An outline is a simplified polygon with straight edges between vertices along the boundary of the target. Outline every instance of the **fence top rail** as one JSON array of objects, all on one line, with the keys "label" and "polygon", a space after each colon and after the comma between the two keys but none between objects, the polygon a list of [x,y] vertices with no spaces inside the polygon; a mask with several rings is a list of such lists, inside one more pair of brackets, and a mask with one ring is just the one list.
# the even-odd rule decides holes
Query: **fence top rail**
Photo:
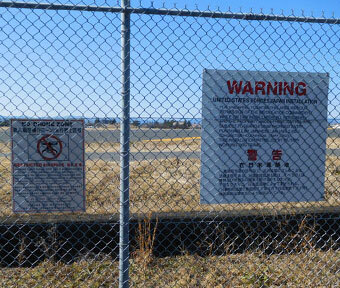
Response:
[{"label": "fence top rail", "polygon": [[82,11],[105,12],[117,13],[126,12],[136,14],[161,15],[184,16],[194,17],[213,18],[235,19],[244,20],[253,20],[276,21],[282,21],[327,24],[340,24],[340,18],[307,17],[290,15],[290,16],[270,14],[242,13],[237,13],[217,11],[205,11],[182,9],[151,8],[115,7],[104,6],[84,5],[62,4],[40,3],[9,1],[0,1],[0,7],[5,8],[24,8],[29,9],[52,10],[65,10]]}]

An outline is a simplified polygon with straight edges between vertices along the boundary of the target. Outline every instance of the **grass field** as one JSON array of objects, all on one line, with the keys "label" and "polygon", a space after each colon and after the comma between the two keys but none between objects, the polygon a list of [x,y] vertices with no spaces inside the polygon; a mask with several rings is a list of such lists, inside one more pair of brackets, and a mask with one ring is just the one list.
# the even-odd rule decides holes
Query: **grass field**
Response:
[{"label": "grass field", "polygon": [[[296,208],[330,207],[339,206],[340,200],[340,158],[333,156],[327,156],[325,190],[326,202],[298,203],[237,204],[227,205],[200,205],[199,199],[200,159],[178,159],[174,158],[155,160],[131,161],[130,194],[131,213],[165,212],[222,211],[254,211],[276,210],[278,212],[289,209]],[[87,160],[86,165],[86,189],[87,213],[93,214],[119,213],[119,163],[100,160]],[[200,151],[200,139],[186,139],[142,141],[131,143],[131,151]],[[0,157],[0,216],[11,215],[11,189],[10,160],[6,157]],[[86,146],[86,153],[99,152],[119,152],[119,143],[91,143]],[[340,146],[339,139],[328,138],[328,147],[335,148]],[[0,147],[0,151],[4,153],[9,151],[9,146],[2,143]]]},{"label": "grass field", "polygon": [[[130,270],[132,287],[286,287],[340,287],[340,251],[321,251],[312,247],[308,247],[293,254],[277,254],[267,255],[260,251],[251,251],[240,254],[225,253],[227,255],[202,257],[195,255],[188,255],[184,250],[182,256],[159,258],[152,257],[152,252],[138,250],[132,254]],[[152,212],[222,212],[237,215],[252,213],[259,214],[288,212],[293,213],[303,208],[311,210],[323,208],[338,207],[340,203],[340,158],[327,155],[325,191],[326,201],[317,202],[213,205],[200,205],[199,197],[200,159],[167,159],[131,162],[130,193],[130,212],[148,215]],[[95,258],[84,257],[69,265],[47,259],[33,268],[0,268],[0,287],[118,287],[118,262],[100,255]],[[119,213],[119,163],[100,160],[94,161],[87,160],[86,165],[86,181],[87,215]],[[186,139],[173,141],[143,141],[132,143],[130,151],[200,151],[200,139]],[[13,215],[11,208],[10,160],[5,157],[0,157],[0,216]],[[86,152],[119,152],[118,143],[93,143],[86,146]],[[337,139],[328,140],[329,147],[337,148]],[[66,217],[78,219],[78,213]],[[5,153],[7,147],[1,147],[1,152]]]},{"label": "grass field", "polygon": [[[204,288],[227,287],[332,287],[340,287],[340,277],[338,273],[340,268],[340,252],[312,250],[296,254],[278,255],[265,255],[260,252],[247,253],[222,256],[213,256],[203,257],[187,255],[145,260],[139,257],[134,257],[130,262],[130,281],[131,287],[200,287]],[[77,287],[90,287],[94,288],[105,287],[118,287],[118,262],[104,258],[100,260],[84,259],[69,265],[46,261],[33,268],[0,268],[0,287],[62,287],[66,288]]]},{"label": "grass field", "polygon": [[[340,160],[334,156],[327,156],[326,167],[325,195],[326,201],[318,202],[246,204],[201,205],[199,197],[200,163],[199,159],[178,159],[174,158],[158,160],[132,161],[130,169],[131,174],[130,181],[130,209],[132,213],[167,212],[229,211],[235,213],[262,213],[268,211],[276,213],[302,208],[309,209],[327,207],[335,207],[340,205]],[[93,214],[119,213],[119,163],[100,160],[92,161],[88,160],[86,164],[86,191],[87,213]],[[10,160],[4,157],[0,157],[0,215],[3,216],[12,214],[11,200],[12,196],[10,180]]]},{"label": "grass field", "polygon": [[[130,152],[159,152],[182,151],[200,151],[200,147],[201,143],[200,139],[187,137],[183,139],[167,139],[145,140],[133,142],[130,143]],[[119,143],[101,142],[95,142],[93,143],[87,143],[85,147],[86,152],[90,153],[95,152],[99,153],[110,152],[119,152]]]},{"label": "grass field", "polygon": [[[195,137],[190,137],[186,138],[164,139],[146,140],[138,141],[130,143],[130,152],[149,152],[151,151],[156,152],[161,151],[165,152],[172,151],[200,151],[201,142],[199,138]],[[119,152],[120,147],[118,142],[94,142],[92,143],[85,143],[85,150],[87,153],[91,153],[95,152],[99,153],[110,152]],[[327,148],[332,149],[336,149],[340,148],[340,138],[333,138],[329,137],[327,140]],[[0,153],[10,153],[10,143],[0,142]]]}]

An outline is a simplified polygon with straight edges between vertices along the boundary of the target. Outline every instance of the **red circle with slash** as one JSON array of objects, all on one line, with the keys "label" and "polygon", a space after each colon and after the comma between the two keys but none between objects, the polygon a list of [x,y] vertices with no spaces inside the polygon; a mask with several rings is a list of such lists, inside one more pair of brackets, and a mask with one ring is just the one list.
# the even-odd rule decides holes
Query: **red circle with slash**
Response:
[{"label": "red circle with slash", "polygon": [[62,146],[62,141],[57,137],[55,135],[47,134],[42,137],[42,138],[38,140],[37,145],[37,150],[38,152],[44,160],[54,160],[58,158],[62,152],[63,144]]}]

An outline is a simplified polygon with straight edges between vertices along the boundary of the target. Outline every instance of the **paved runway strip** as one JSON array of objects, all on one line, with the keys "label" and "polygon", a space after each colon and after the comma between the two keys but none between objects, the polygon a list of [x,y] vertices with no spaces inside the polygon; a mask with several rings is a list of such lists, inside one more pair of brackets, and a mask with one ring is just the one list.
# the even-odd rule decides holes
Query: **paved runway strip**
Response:
[{"label": "paved runway strip", "polygon": [[[178,141],[200,139],[201,129],[131,129],[131,142],[141,141],[162,142],[173,142]],[[200,151],[169,151],[165,152],[161,151],[152,152],[148,151],[149,152],[130,152],[131,161],[153,160],[158,159],[176,158],[185,159],[200,158]],[[86,130],[86,143],[105,142],[119,142],[119,136],[120,138],[119,130],[101,130]],[[120,157],[120,152],[88,152],[85,156],[87,160],[96,160],[101,159],[107,161],[119,161]],[[340,137],[340,129],[327,129],[328,137]],[[3,131],[0,132],[0,142],[9,142],[9,131]],[[328,155],[340,157],[340,149],[326,149],[326,154]],[[0,153],[0,157],[10,157],[10,153]]]},{"label": "paved runway strip", "polygon": [[[144,129],[130,129],[130,141],[134,142],[146,140],[169,139],[183,138],[190,137],[201,137],[201,129],[154,129],[150,128],[148,129],[142,128]],[[119,143],[120,139],[120,129],[114,129],[110,130],[108,129],[85,129],[85,143],[106,142],[114,142]],[[10,132],[8,128],[2,128],[0,131],[0,142],[8,143],[10,140]]]}]

